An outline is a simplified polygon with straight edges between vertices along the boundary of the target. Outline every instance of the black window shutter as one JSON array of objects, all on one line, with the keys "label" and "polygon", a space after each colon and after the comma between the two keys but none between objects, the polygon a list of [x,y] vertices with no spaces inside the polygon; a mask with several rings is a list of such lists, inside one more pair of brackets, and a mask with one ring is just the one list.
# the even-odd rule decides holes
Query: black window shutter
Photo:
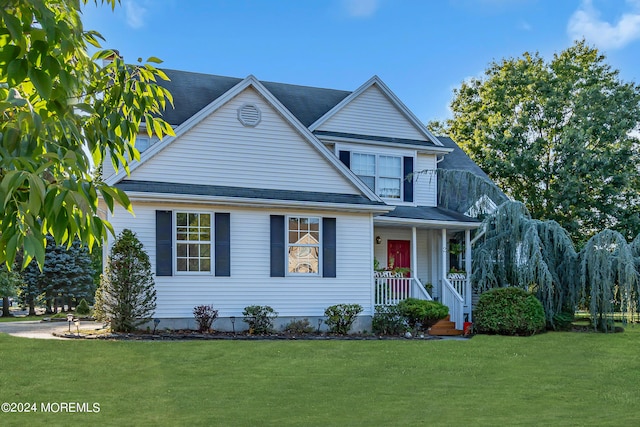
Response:
[{"label": "black window shutter", "polygon": [[346,168],[350,168],[350,152],[348,151],[341,151],[343,150],[339,151],[339,158],[343,164],[344,164],[348,167]]},{"label": "black window shutter", "polygon": [[403,194],[405,202],[413,202],[414,198],[414,179],[413,175],[414,167],[414,161],[413,157],[404,157],[403,166],[404,189]]},{"label": "black window shutter", "polygon": [[156,210],[156,276],[172,276],[173,262],[172,250],[173,246],[172,239],[173,235],[172,218],[172,211],[166,211]]},{"label": "black window shutter", "polygon": [[216,213],[215,216],[214,226],[215,240],[215,276],[228,277],[230,276],[230,213]]},{"label": "black window shutter", "polygon": [[322,237],[323,265],[323,277],[336,277],[336,218],[323,218]]},{"label": "black window shutter", "polygon": [[270,238],[271,240],[270,245],[271,277],[285,277],[285,217],[281,215],[271,215],[270,222]]}]

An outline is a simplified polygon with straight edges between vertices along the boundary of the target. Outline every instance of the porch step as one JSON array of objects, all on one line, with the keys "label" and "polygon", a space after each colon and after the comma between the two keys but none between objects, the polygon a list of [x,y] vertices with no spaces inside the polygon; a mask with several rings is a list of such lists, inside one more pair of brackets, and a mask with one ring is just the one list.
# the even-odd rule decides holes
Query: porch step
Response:
[{"label": "porch step", "polygon": [[450,321],[450,316],[447,316],[446,318],[439,321],[429,329],[429,334],[436,336],[456,336],[463,335],[463,331],[455,328],[455,322]]}]

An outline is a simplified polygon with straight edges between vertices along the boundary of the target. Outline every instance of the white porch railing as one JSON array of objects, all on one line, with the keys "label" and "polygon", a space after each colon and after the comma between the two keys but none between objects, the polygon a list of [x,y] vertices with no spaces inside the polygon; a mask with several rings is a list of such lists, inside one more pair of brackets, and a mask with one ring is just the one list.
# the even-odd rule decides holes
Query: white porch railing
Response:
[{"label": "white porch railing", "polygon": [[465,273],[449,273],[447,276],[448,281],[450,282],[453,287],[462,298],[466,306],[467,303],[467,278]]},{"label": "white porch railing", "polygon": [[[447,278],[443,278],[442,285],[442,303],[449,308],[450,321],[454,322],[457,330],[462,330],[464,326],[464,300],[461,294],[456,289],[452,283]],[[466,289],[466,278],[464,287]]]},{"label": "white porch railing", "polygon": [[419,299],[432,300],[432,298],[418,279],[403,277],[400,273],[382,272],[374,272],[374,289],[375,305],[379,306],[396,305],[401,301],[410,297]]}]

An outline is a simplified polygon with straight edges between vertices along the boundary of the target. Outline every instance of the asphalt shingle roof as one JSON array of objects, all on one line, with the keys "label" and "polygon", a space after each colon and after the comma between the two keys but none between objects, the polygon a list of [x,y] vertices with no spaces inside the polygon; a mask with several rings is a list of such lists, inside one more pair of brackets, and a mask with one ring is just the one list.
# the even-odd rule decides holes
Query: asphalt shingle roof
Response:
[{"label": "asphalt shingle roof", "polygon": [[118,189],[128,192],[135,192],[188,195],[244,198],[266,200],[273,200],[294,201],[360,205],[384,206],[384,203],[370,200],[362,195],[301,191],[267,189],[193,184],[171,183],[150,181],[124,180],[115,185]]},{"label": "asphalt shingle roof", "polygon": [[430,207],[420,206],[416,207],[408,206],[396,206],[395,210],[382,215],[384,217],[408,219],[413,219],[431,221],[452,221],[459,222],[478,223],[479,221],[452,210],[447,209],[440,207]]},{"label": "asphalt shingle roof", "polygon": [[[244,79],[168,69],[163,69],[171,81],[159,81],[159,84],[168,89],[173,96],[175,108],[168,107],[162,117],[170,124],[175,126],[179,125],[243,80]],[[346,91],[270,82],[261,82],[304,126],[308,127],[345,98],[352,92]]]}]

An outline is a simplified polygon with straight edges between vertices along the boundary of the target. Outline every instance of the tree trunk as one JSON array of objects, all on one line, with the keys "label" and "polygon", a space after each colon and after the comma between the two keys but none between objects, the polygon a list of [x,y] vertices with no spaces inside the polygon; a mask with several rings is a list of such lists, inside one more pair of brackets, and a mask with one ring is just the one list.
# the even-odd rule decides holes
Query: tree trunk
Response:
[{"label": "tree trunk", "polygon": [[3,317],[8,317],[13,315],[10,312],[10,308],[9,297],[3,297],[2,316]]},{"label": "tree trunk", "polygon": [[33,297],[32,296],[29,300],[29,311],[28,315],[30,316],[34,316],[36,315],[35,306],[35,302]]}]

